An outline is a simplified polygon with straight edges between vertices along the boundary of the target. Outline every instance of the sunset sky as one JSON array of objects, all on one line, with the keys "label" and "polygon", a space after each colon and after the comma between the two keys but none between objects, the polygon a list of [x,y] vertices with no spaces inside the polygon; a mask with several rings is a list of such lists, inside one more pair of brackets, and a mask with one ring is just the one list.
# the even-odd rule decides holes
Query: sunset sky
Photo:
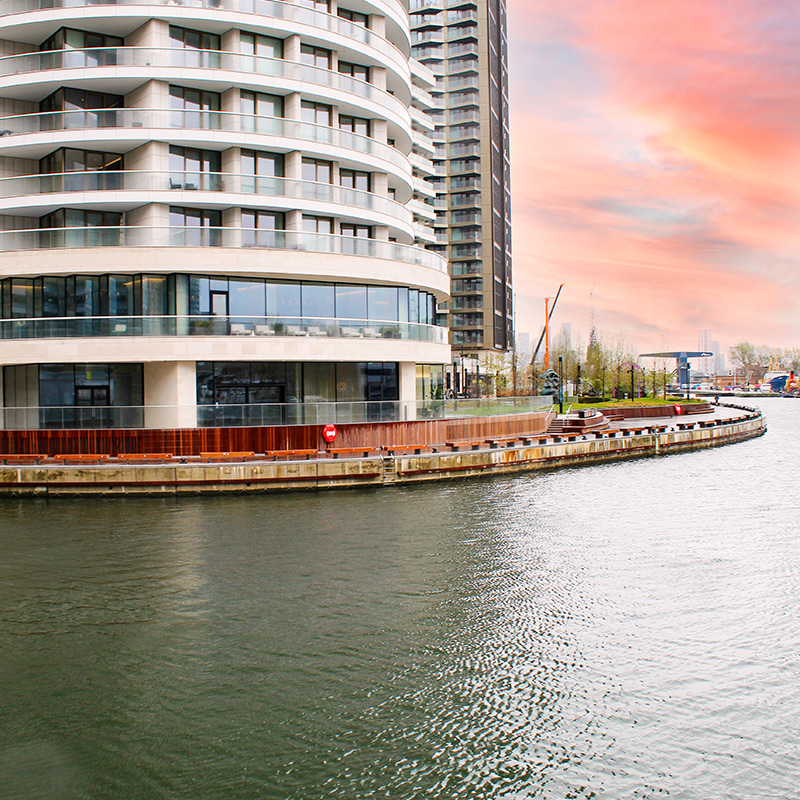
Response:
[{"label": "sunset sky", "polygon": [[697,347],[698,329],[710,329],[725,349],[743,339],[781,347],[800,346],[800,5],[794,0],[518,0],[509,0],[514,278],[517,301],[517,329],[538,336],[544,316],[543,298],[565,283],[553,323],[569,322],[585,342],[591,323],[591,292],[594,285],[598,329],[609,339],[622,335],[641,351]]}]

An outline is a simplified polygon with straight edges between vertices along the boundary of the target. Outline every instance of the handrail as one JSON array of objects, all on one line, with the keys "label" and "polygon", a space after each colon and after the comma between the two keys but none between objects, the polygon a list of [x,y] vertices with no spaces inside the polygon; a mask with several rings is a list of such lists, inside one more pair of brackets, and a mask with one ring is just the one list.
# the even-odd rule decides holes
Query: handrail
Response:
[{"label": "handrail", "polygon": [[24,250],[102,247],[200,247],[245,248],[304,251],[376,258],[415,264],[447,273],[447,261],[437,253],[413,246],[389,241],[330,234],[236,227],[150,226],[126,226],[122,225],[23,229],[0,231],[0,252]]},{"label": "handrail", "polygon": [[87,170],[4,177],[0,179],[0,198],[5,198],[44,194],[96,191],[195,191],[251,194],[338,203],[359,208],[377,210],[402,218],[408,216],[410,221],[411,212],[402,204],[389,197],[359,189],[327,183],[292,179],[280,176],[264,176],[242,173],[177,170]]},{"label": "handrail", "polygon": [[185,130],[268,135],[342,147],[355,152],[377,156],[410,173],[410,166],[407,156],[393,146],[364,135],[328,126],[291,119],[225,111],[158,108],[103,108],[29,113],[0,117],[0,147],[13,137],[22,135],[93,129],[101,130],[126,128],[141,131],[141,139],[152,139],[147,133],[153,129],[166,129],[173,133],[177,130]]},{"label": "handrail", "polygon": [[0,340],[21,339],[124,337],[223,336],[228,337],[251,336],[261,339],[265,337],[299,337],[378,340],[387,339],[430,342],[442,344],[447,343],[447,329],[439,326],[409,321],[314,316],[186,315],[164,315],[34,317],[0,320]]},{"label": "handrail", "polygon": [[394,107],[394,112],[403,117],[409,113],[407,106],[391,93],[364,80],[337,71],[289,60],[230,51],[132,46],[120,46],[39,51],[10,55],[0,57],[0,77],[67,69],[114,69],[127,66],[151,70],[155,67],[170,67],[241,72],[256,76],[278,77],[313,83],[318,86],[338,89],[363,99],[378,100],[385,105]]},{"label": "handrail", "polygon": [[156,7],[171,6],[189,9],[200,9],[250,14],[260,17],[268,17],[306,24],[342,35],[355,41],[381,49],[388,48],[397,61],[406,62],[406,57],[395,43],[363,26],[335,15],[302,6],[289,0],[3,0],[0,4],[0,16],[8,16],[42,10],[81,8],[96,8],[100,6],[151,6]]}]

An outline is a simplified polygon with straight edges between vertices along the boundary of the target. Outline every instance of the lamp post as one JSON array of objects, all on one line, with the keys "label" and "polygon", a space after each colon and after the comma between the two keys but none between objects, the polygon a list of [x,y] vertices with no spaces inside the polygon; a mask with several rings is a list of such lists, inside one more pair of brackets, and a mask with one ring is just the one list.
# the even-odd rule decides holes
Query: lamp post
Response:
[{"label": "lamp post", "polygon": [[635,398],[634,395],[634,366],[635,365],[631,364],[630,372],[631,378],[631,401],[633,402]]},{"label": "lamp post", "polygon": [[559,355],[558,359],[559,363],[559,414],[563,414],[563,357]]}]

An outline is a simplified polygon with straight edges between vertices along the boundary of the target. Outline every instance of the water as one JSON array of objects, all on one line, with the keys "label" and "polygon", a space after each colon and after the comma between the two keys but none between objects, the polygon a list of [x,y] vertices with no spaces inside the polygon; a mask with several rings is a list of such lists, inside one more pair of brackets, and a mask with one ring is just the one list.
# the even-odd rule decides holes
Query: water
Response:
[{"label": "water", "polygon": [[176,499],[9,501],[0,502],[0,793],[2,800],[155,798],[219,800],[346,798],[504,798],[658,798],[750,800],[799,797],[800,755],[800,550],[796,541],[799,400],[762,400],[770,428],[767,436],[743,444],[695,453],[542,474],[379,491]]}]

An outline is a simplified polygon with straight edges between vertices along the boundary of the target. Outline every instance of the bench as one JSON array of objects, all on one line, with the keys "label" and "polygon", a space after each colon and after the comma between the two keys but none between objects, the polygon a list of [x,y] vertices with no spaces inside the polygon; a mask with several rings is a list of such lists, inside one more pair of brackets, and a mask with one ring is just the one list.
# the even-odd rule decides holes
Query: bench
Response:
[{"label": "bench", "polygon": [[472,441],[468,440],[458,441],[447,441],[445,444],[454,452],[458,452],[462,448],[469,448],[473,450],[478,450],[486,441],[481,439]]},{"label": "bench", "polygon": [[340,447],[338,448],[328,448],[325,452],[332,454],[334,459],[338,458],[340,454],[354,454],[363,453],[363,457],[367,457],[371,453],[379,452],[380,448],[376,447]]},{"label": "bench", "polygon": [[3,464],[7,464],[10,461],[33,461],[37,462],[48,458],[48,455],[44,454],[0,454],[0,460]]},{"label": "bench", "polygon": [[315,456],[319,454],[318,449],[289,449],[285,450],[268,450],[265,455],[275,460],[281,457],[302,456],[307,460],[309,460],[311,456]]},{"label": "bench", "polygon": [[135,460],[139,461],[150,460],[158,460],[160,461],[173,459],[173,454],[167,453],[132,453],[128,454],[117,454],[117,460]]},{"label": "bench", "polygon": [[523,437],[515,436],[508,437],[498,437],[488,438],[484,441],[489,444],[491,448],[497,448],[501,445],[510,446],[520,440]]},{"label": "bench", "polygon": [[420,454],[422,450],[428,447],[428,445],[422,444],[407,444],[403,445],[398,445],[384,446],[383,449],[389,454],[402,451],[409,451],[413,450],[416,455]]},{"label": "bench", "polygon": [[58,454],[52,457],[55,460],[59,460],[65,462],[86,462],[107,460],[111,457],[107,454]]},{"label": "bench", "polygon": [[208,461],[217,460],[236,460],[243,461],[249,458],[253,458],[256,454],[251,451],[226,451],[222,452],[201,452],[200,457],[204,460]]}]

